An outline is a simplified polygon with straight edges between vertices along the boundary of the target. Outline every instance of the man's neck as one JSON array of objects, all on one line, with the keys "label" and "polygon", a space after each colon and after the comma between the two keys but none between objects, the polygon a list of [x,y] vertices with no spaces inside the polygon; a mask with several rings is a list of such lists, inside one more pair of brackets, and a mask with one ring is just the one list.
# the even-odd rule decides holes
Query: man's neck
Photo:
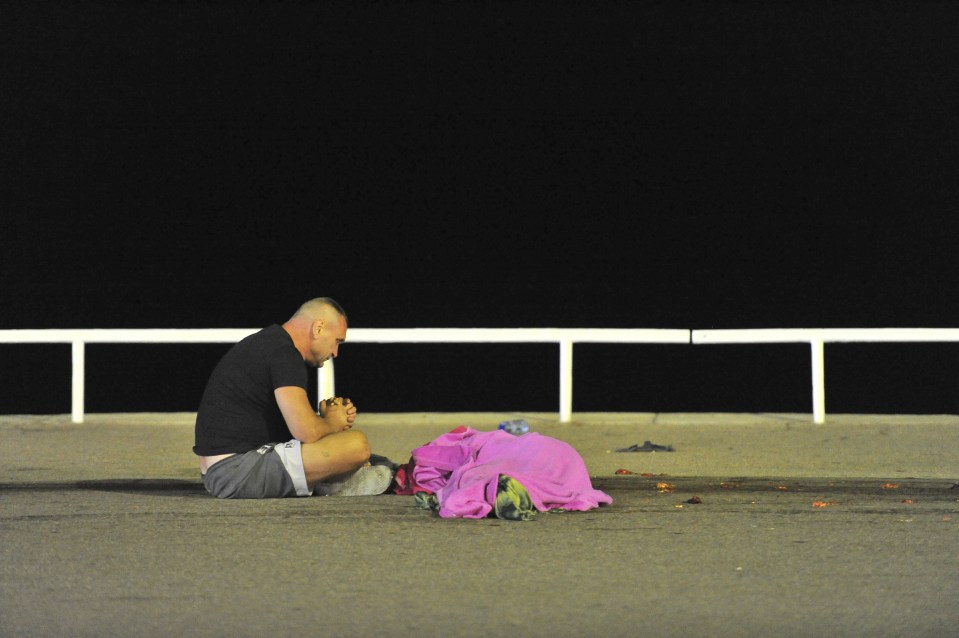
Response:
[{"label": "man's neck", "polygon": [[291,338],[295,347],[302,357],[306,360],[305,352],[308,352],[308,341],[306,337],[306,332],[308,325],[305,329],[301,322],[294,320],[289,320],[281,326]]}]

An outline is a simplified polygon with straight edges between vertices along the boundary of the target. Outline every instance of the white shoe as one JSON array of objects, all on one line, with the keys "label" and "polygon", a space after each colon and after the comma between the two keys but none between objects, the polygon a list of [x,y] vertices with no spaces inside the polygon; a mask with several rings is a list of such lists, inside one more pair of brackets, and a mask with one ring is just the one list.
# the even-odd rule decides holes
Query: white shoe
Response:
[{"label": "white shoe", "polygon": [[314,494],[320,496],[362,496],[383,494],[389,487],[392,481],[393,474],[390,468],[384,465],[367,465],[359,468],[346,478],[340,481],[321,483],[317,483],[314,487]]}]

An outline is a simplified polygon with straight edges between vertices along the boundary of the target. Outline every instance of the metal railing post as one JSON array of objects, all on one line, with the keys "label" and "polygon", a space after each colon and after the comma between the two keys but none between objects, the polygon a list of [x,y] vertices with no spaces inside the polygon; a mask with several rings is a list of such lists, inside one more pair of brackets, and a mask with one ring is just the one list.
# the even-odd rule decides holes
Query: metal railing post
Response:
[{"label": "metal railing post", "polygon": [[81,340],[74,340],[72,343],[72,423],[82,423],[84,419],[84,398],[85,390],[84,386],[85,374],[85,343]]},{"label": "metal railing post", "polygon": [[559,417],[561,422],[568,422],[571,420],[572,408],[572,387],[573,343],[569,340],[563,340],[559,342],[560,352],[560,376],[559,374],[560,386],[559,390],[560,398],[560,402]]},{"label": "metal railing post", "polygon": [[331,359],[324,363],[323,367],[317,369],[317,411],[319,411],[319,402],[327,398],[335,396],[335,374],[333,360]]},{"label": "metal railing post", "polygon": [[823,424],[825,421],[825,399],[824,376],[824,340],[813,340],[810,342],[811,350],[813,419],[815,424]]}]

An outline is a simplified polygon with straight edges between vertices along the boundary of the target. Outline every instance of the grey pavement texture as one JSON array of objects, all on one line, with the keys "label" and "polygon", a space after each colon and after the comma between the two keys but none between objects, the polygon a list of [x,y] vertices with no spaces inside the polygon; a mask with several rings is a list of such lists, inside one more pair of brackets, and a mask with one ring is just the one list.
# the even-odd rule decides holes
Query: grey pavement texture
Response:
[{"label": "grey pavement texture", "polygon": [[[368,434],[375,452],[403,462],[414,448],[459,425],[489,430],[504,418],[527,418],[533,430],[569,442],[582,454],[596,487],[612,495],[614,504],[586,512],[542,513],[533,521],[439,519],[404,496],[324,497],[262,501],[219,501],[204,493],[191,452],[193,414],[90,414],[84,424],[72,424],[67,416],[0,415],[0,636],[549,636],[959,636],[959,416],[829,415],[826,425],[814,425],[807,414],[575,414],[572,423],[559,423],[554,414],[362,414],[356,426]],[[675,447],[675,452],[616,452],[646,441]]]}]

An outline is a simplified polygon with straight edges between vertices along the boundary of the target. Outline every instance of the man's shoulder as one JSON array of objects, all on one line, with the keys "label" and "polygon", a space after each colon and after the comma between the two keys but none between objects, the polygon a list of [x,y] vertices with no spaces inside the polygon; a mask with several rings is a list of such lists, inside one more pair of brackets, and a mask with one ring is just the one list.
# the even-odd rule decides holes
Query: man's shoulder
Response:
[{"label": "man's shoulder", "polygon": [[244,341],[249,340],[265,340],[276,339],[283,336],[286,333],[279,324],[271,324],[251,334],[244,338]]},{"label": "man's shoulder", "polygon": [[290,354],[297,354],[291,338],[281,326],[274,324],[249,335],[233,345],[224,357],[223,365],[243,366],[253,362],[268,359],[272,359],[278,356],[285,357],[288,349]]},{"label": "man's shoulder", "polygon": [[293,347],[293,341],[289,334],[279,324],[273,324],[249,335],[239,342],[241,344],[254,347],[265,347],[270,348],[288,346]]}]

